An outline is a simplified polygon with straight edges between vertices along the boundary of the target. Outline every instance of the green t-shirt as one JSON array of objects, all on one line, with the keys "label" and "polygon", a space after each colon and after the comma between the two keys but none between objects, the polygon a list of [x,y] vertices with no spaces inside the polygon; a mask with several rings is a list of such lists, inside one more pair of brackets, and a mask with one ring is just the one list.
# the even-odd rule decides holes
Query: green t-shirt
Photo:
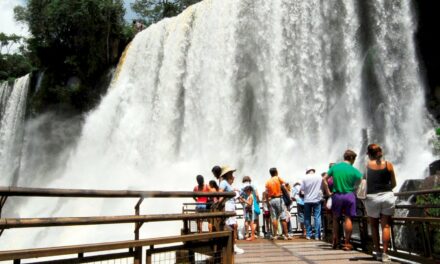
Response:
[{"label": "green t-shirt", "polygon": [[354,191],[355,185],[363,176],[361,172],[352,166],[352,165],[345,162],[341,162],[334,165],[329,169],[327,173],[329,176],[333,176],[333,185],[332,192],[339,193],[349,193]]}]

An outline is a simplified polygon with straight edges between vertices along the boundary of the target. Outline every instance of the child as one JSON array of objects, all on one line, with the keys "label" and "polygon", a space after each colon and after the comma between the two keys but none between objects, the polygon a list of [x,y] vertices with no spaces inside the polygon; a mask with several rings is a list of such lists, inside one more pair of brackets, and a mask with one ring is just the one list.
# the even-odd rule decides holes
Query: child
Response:
[{"label": "child", "polygon": [[270,210],[270,206],[267,195],[267,192],[265,191],[262,196],[263,198],[262,202],[263,204],[263,211],[264,229],[265,238],[270,238],[270,234],[272,233],[271,227]]},{"label": "child", "polygon": [[242,200],[245,204],[246,208],[245,213],[246,211],[245,220],[247,223],[251,228],[251,236],[246,239],[247,241],[251,241],[255,239],[255,227],[256,229],[255,219],[257,215],[254,210],[254,195],[252,194],[253,190],[252,186],[249,185],[244,188],[244,192],[246,193],[247,197],[247,199],[241,198]]}]

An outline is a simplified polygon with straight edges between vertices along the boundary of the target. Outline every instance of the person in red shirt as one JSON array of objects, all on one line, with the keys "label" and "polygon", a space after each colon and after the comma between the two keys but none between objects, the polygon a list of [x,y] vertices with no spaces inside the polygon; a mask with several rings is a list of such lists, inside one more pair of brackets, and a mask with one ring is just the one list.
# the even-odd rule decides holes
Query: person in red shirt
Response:
[{"label": "person in red shirt", "polygon": [[[194,199],[197,203],[196,208],[195,208],[197,213],[204,212],[206,212],[207,208],[208,197],[194,197]],[[204,184],[204,179],[202,175],[197,175],[196,179],[198,184],[198,185],[194,187],[193,191],[196,192],[209,192],[210,190],[208,186],[209,185]],[[200,234],[202,231],[202,221],[204,221],[200,219],[198,220],[197,221],[197,229]]]}]

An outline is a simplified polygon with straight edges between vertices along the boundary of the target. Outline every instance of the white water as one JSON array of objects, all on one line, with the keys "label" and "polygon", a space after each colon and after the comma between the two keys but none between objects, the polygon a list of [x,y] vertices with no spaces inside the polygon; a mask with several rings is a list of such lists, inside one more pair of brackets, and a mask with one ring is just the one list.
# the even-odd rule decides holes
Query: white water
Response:
[{"label": "white water", "polygon": [[15,80],[13,85],[10,85],[6,82],[0,83],[0,133],[0,186],[7,186],[16,185],[17,178],[13,175],[19,167],[21,151],[21,146],[23,134],[24,116],[25,116],[26,102],[29,84],[29,75],[25,76]]},{"label": "white water", "polygon": [[[361,152],[363,128],[368,131],[369,141],[382,144],[387,158],[395,164],[399,183],[410,178],[422,178],[424,170],[433,159],[428,142],[430,126],[424,106],[423,84],[415,51],[413,37],[416,26],[410,1],[372,1],[359,7],[359,1],[324,1],[206,0],[189,8],[178,17],[161,21],[138,34],[131,45],[121,70],[98,108],[88,115],[78,144],[71,152],[64,171],[54,180],[35,183],[35,187],[164,190],[192,190],[197,173],[211,179],[210,169],[215,164],[226,164],[237,168],[237,185],[243,175],[251,175],[261,192],[270,167],[278,167],[282,178],[292,181],[303,176],[306,167],[313,166],[320,172],[326,170],[328,163],[341,160],[343,151],[348,147]],[[132,226],[96,228],[45,229],[33,236],[28,231],[5,232],[1,239],[12,242],[7,247],[15,248],[25,245],[58,245],[85,241],[92,242],[131,237]],[[135,201],[69,200],[40,199],[22,206],[21,217],[115,214],[132,214]],[[181,202],[144,201],[142,213],[179,212]],[[149,223],[142,228],[142,237],[179,232],[174,228],[165,228]],[[364,161],[361,156],[356,166],[362,166]],[[362,23],[370,25],[369,29],[361,28]]]}]

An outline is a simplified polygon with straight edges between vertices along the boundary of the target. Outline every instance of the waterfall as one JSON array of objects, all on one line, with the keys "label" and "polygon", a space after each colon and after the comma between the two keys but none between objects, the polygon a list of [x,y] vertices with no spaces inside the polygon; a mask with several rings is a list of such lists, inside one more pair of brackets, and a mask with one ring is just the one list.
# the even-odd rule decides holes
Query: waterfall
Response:
[{"label": "waterfall", "polygon": [[[254,0],[206,0],[190,7],[177,17],[165,19],[139,33],[132,42],[112,84],[99,106],[87,116],[78,144],[71,150],[64,171],[38,187],[164,190],[192,190],[197,173],[211,179],[210,170],[214,164],[229,165],[238,168],[236,184],[240,183],[242,175],[250,175],[262,192],[270,167],[278,167],[281,177],[289,181],[296,180],[305,174],[305,168],[312,166],[319,172],[325,172],[330,162],[340,161],[346,147],[360,152],[366,135],[369,142],[382,143],[387,160],[393,161],[399,182],[412,178],[422,178],[424,170],[433,159],[428,142],[428,131],[432,128],[424,104],[424,84],[416,54],[414,39],[416,24],[411,1],[359,1],[282,0],[276,1]],[[52,215],[76,216],[106,212],[131,214],[132,203],[95,200],[89,203],[60,199]],[[38,243],[66,243],[74,241],[103,239],[111,232],[113,237],[131,235],[131,227],[101,231],[86,227],[87,232],[46,230],[38,236]],[[154,200],[144,202],[145,213],[164,212],[163,208],[179,210],[180,204]],[[143,236],[169,232],[151,224],[142,228]],[[48,205],[29,203],[28,208],[36,212],[43,212]],[[356,166],[362,167],[364,162],[361,154]]]},{"label": "waterfall", "polygon": [[30,75],[25,76],[15,80],[13,85],[10,85],[6,82],[0,83],[0,144],[0,186],[7,186],[16,185],[17,181],[17,172],[19,167],[21,147],[23,136],[23,129],[27,97]]}]

